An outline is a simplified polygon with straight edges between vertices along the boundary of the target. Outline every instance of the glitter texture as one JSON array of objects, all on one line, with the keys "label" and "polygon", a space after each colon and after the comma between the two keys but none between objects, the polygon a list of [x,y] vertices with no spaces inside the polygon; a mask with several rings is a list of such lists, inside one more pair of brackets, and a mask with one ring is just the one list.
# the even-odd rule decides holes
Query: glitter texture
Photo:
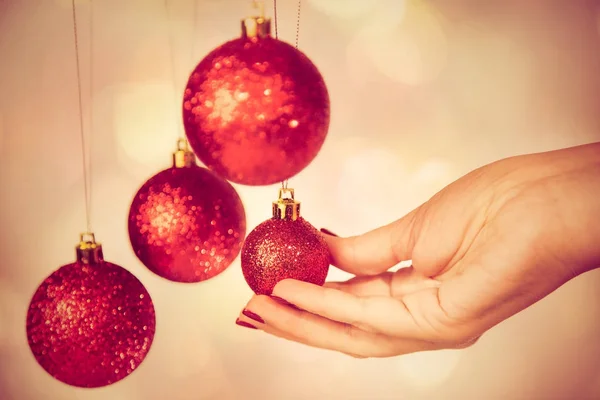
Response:
[{"label": "glitter texture", "polygon": [[243,205],[235,189],[227,182],[206,169],[195,165],[182,168],[170,168],[159,173],[147,181],[137,193],[130,208],[129,221],[129,235],[134,252],[144,265],[158,275],[169,280],[179,282],[199,282],[212,278],[226,269],[238,255],[246,232],[246,219]]},{"label": "glitter texture", "polygon": [[152,343],[155,331],[155,310],[149,294],[137,278],[120,266],[103,261],[93,265],[74,263],[63,266],[44,280],[33,296],[27,314],[26,326],[29,345],[39,364],[53,377],[69,385],[88,388],[106,386],[125,378],[135,370],[145,358]]},{"label": "glitter texture", "polygon": [[195,153],[206,166],[232,182],[248,185],[267,185],[288,179],[302,170],[315,158],[326,138],[330,117],[329,96],[323,79],[316,67],[305,55],[290,45],[269,36],[261,39],[240,38],[226,43],[214,50],[201,61],[192,73],[184,93],[183,116],[187,137]]},{"label": "glitter texture", "polygon": [[320,285],[324,284],[329,268],[330,254],[326,244],[320,234],[314,227],[301,217],[294,221],[290,219],[270,219],[257,226],[248,236],[242,250],[241,261],[244,276],[251,289],[257,294],[271,295],[274,286],[281,280],[290,278]]}]

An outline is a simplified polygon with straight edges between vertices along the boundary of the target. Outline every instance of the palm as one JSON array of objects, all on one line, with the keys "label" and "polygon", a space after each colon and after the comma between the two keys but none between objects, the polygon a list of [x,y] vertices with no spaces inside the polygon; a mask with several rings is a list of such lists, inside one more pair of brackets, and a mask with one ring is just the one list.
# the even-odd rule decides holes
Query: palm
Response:
[{"label": "palm", "polygon": [[[537,174],[533,173],[528,177],[523,174],[513,187],[507,187],[505,174],[501,180],[489,172],[484,180],[476,171],[446,188],[414,212],[409,237],[397,237],[398,243],[414,243],[411,253],[412,267],[376,275],[358,276],[343,284],[329,285],[362,296],[390,296],[404,303],[415,319],[428,321],[428,328],[434,331],[443,326],[459,329],[477,319],[478,329],[483,331],[538,300],[558,287],[569,278],[559,266],[551,251],[530,245],[538,241],[548,225],[547,216],[557,214],[539,201],[546,195],[544,186],[535,185],[519,190],[523,180],[535,180]],[[486,190],[484,197],[479,190],[472,190],[476,185],[493,189],[497,186],[504,186],[503,197],[493,196],[494,190]],[[402,250],[397,250],[399,260],[407,257]],[[493,308],[495,313],[488,313]]]}]

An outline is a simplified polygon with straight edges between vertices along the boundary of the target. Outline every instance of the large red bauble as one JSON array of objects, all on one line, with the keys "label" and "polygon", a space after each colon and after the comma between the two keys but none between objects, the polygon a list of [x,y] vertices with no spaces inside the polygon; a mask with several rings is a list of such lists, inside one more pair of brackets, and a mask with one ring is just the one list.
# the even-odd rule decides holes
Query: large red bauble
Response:
[{"label": "large red bauble", "polygon": [[329,95],[323,79],[316,67],[303,53],[286,43],[268,36],[261,38],[240,38],[230,41],[215,49],[200,62],[192,73],[184,93],[183,110],[183,120],[187,137],[198,158],[209,168],[230,181],[247,185],[268,185],[288,179],[302,170],[315,158],[326,138],[330,119]]},{"label": "large red bauble", "polygon": [[270,295],[273,289],[278,282],[285,279],[295,279],[319,285],[324,283],[328,272],[330,261],[330,255],[327,245],[319,232],[309,223],[300,216],[297,220],[272,218],[258,225],[248,236],[242,249],[241,260],[242,269],[245,279],[252,290],[257,294]]},{"label": "large red bauble", "polygon": [[238,255],[246,232],[246,218],[244,208],[240,198],[235,190],[229,183],[205,168],[195,165],[184,167],[173,167],[162,171],[151,178],[139,189],[131,205],[128,222],[129,235],[134,252],[145,266],[158,275],[169,280],[179,282],[199,282],[212,278],[226,269]]},{"label": "large red bauble", "polygon": [[101,260],[98,264],[91,265],[78,262],[63,266],[43,281],[33,296],[27,314],[26,327],[29,345],[38,363],[51,375],[58,380],[73,386],[89,388],[106,386],[125,378],[135,370],[145,358],[151,346],[155,331],[155,310],[149,294],[137,278],[120,266]]}]

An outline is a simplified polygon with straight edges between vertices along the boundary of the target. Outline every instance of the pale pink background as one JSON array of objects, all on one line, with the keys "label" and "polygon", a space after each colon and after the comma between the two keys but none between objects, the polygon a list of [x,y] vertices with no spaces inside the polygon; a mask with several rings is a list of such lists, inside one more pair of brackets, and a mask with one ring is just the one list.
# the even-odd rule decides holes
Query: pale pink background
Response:
[{"label": "pale pink background", "polygon": [[[468,350],[427,353],[387,359],[357,360],[291,343],[235,326],[235,318],[251,294],[240,272],[239,258],[225,273],[211,281],[189,286],[167,282],[148,272],[132,254],[126,231],[126,217],[131,197],[144,180],[168,165],[180,128],[179,97],[189,71],[213,47],[239,35],[239,19],[250,12],[250,0],[198,1],[198,23],[194,24],[192,0],[172,0],[169,18],[162,0],[96,0],[94,4],[94,98],[90,101],[89,48],[89,1],[78,1],[86,137],[93,137],[93,228],[104,245],[106,258],[132,271],[147,287],[155,301],[158,323],[154,345],[146,361],[132,376],[113,386],[95,390],[73,389],[54,380],[37,365],[26,343],[24,321],[29,297],[42,279],[60,265],[72,261],[79,232],[85,229],[70,0],[0,0],[0,229],[0,400],[59,400],[338,399],[342,400],[433,399],[600,399],[600,270],[578,278],[533,307],[498,326]],[[332,119],[329,136],[318,158],[292,181],[307,220],[343,235],[360,233],[402,216],[447,184],[475,167],[508,156],[600,140],[600,50],[598,8],[592,1],[572,0],[479,1],[457,0],[303,0],[300,45],[322,71],[331,93]],[[237,187],[245,203],[250,229],[268,217],[277,187]],[[296,0],[279,0],[279,37],[293,43],[295,34]],[[345,274],[332,270],[330,279],[344,278]],[[171,48],[174,55],[175,82],[171,70]],[[89,111],[93,111],[93,132],[89,127]]]}]

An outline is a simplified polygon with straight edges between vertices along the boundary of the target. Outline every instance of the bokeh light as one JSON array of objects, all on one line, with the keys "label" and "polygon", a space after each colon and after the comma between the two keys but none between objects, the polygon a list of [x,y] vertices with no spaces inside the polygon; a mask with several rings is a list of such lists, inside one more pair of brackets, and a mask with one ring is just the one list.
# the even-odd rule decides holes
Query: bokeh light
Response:
[{"label": "bokeh light", "polygon": [[362,0],[308,0],[311,6],[330,17],[336,18],[349,19],[357,18],[365,16],[373,10],[381,0],[368,0],[370,1]]},{"label": "bokeh light", "polygon": [[[400,214],[398,205],[389,203],[406,196],[408,179],[405,169],[398,156],[389,150],[370,146],[356,154],[350,154],[345,163],[343,172],[337,184],[338,188],[339,203],[353,219],[352,225],[370,229],[389,223],[392,216]],[[355,190],[358,186],[362,190]]]},{"label": "bokeh light", "polygon": [[[441,24],[441,17],[431,5],[421,0],[410,0],[406,2],[403,10],[385,14],[387,18],[374,18],[358,33],[350,44],[348,50],[348,62],[352,63],[363,57],[368,59],[380,73],[394,81],[409,85],[417,85],[430,82],[436,78],[446,64],[447,52],[447,40]],[[396,20],[390,16],[402,16],[403,18]]]},{"label": "bokeh light", "polygon": [[[482,25],[468,24],[457,27],[454,33],[460,40],[454,41],[452,67],[445,84],[454,94],[455,110],[481,110],[461,118],[467,126],[479,126],[485,121],[493,121],[493,125],[486,134],[495,136],[495,143],[505,143],[506,149],[512,155],[516,136],[523,140],[520,123],[531,118],[531,106],[536,103],[535,93],[540,81],[536,77],[535,55],[529,48],[529,43],[519,40],[515,35],[500,29],[492,30]],[[537,121],[531,121],[536,130],[539,125]],[[479,107],[484,101],[489,105],[484,108]]]},{"label": "bokeh light", "polygon": [[396,361],[396,366],[403,376],[407,384],[417,388],[432,389],[448,380],[459,364],[462,352],[455,350],[444,350],[442,351],[432,351],[408,354],[398,358]]},{"label": "bokeh light", "polygon": [[341,174],[337,182],[338,203],[345,214],[351,216],[347,224],[351,231],[346,230],[346,226],[337,228],[350,234],[360,233],[386,224],[408,212],[413,205],[418,201],[418,192],[413,186],[413,180],[409,173],[404,160],[396,153],[390,149],[367,140],[351,139],[347,146],[342,142],[341,147],[347,156],[342,168]]},{"label": "bokeh light", "polygon": [[116,86],[111,89],[114,99],[113,107],[114,117],[114,135],[119,146],[118,153],[120,159],[126,166],[132,163],[137,163],[152,169],[160,165],[169,166],[170,154],[177,139],[182,134],[181,119],[178,107],[174,100],[173,85],[162,82],[149,82],[141,84],[125,84]]},{"label": "bokeh light", "polygon": [[290,361],[290,363],[299,364],[298,367],[308,364],[314,364],[325,361],[330,352],[312,347],[284,339],[278,338],[273,340],[273,345],[276,346],[278,356]]},{"label": "bokeh light", "polygon": [[[457,170],[451,162],[439,157],[426,158],[418,164],[408,162],[392,149],[365,139],[350,138],[340,143],[339,148],[347,155],[337,182],[337,191],[338,203],[342,213],[351,217],[335,228],[348,235],[357,234],[389,223],[414,209],[458,177]],[[328,280],[333,280],[335,275],[343,278],[344,274],[332,269]]]},{"label": "bokeh light", "polygon": [[411,175],[411,186],[416,192],[416,197],[420,199],[424,202],[439,191],[459,177],[453,164],[448,161],[441,158],[434,157],[424,161],[422,164],[418,165],[416,169]]}]

